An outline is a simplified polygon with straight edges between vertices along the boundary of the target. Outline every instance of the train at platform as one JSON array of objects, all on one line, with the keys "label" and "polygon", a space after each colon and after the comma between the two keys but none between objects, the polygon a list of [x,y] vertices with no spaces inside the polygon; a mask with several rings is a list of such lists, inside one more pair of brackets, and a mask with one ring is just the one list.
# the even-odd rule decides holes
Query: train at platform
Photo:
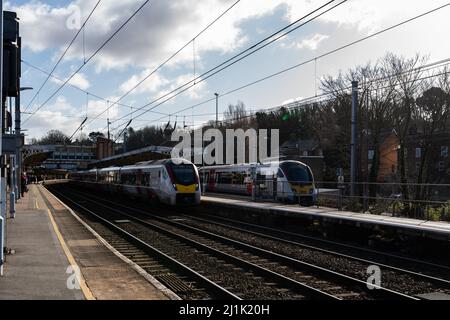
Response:
[{"label": "train at platform", "polygon": [[69,175],[69,179],[75,183],[82,183],[84,187],[89,187],[113,193],[125,194],[136,198],[140,198],[173,206],[186,204],[195,205],[199,204],[201,196],[199,173],[195,165],[189,161],[182,159],[167,159],[136,163],[135,165],[120,167],[112,167],[75,172]]},{"label": "train at platform", "polygon": [[317,192],[313,172],[309,166],[299,161],[280,161],[260,164],[225,165],[204,167],[199,169],[201,183],[206,192],[211,193],[218,193],[233,194],[251,196],[259,196],[263,195],[268,196],[275,200],[290,203],[298,203],[305,206],[310,206],[315,204],[317,200]]}]

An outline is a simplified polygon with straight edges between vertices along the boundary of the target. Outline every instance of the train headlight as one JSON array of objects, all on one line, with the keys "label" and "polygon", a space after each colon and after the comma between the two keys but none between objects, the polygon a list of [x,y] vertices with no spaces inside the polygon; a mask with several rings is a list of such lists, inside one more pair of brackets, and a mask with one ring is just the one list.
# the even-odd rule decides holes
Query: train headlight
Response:
[{"label": "train headlight", "polygon": [[173,184],[173,186],[176,192],[177,190],[178,192],[177,188],[177,185],[175,184]]},{"label": "train headlight", "polygon": [[196,191],[199,191],[199,186],[200,188],[199,184],[196,184]]}]

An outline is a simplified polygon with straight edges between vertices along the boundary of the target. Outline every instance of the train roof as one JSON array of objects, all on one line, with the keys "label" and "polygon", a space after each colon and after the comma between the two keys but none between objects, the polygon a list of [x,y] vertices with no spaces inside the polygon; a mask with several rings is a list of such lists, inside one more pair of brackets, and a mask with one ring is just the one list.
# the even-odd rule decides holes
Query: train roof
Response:
[{"label": "train roof", "polygon": [[[176,165],[181,164],[191,164],[193,163],[185,159],[178,159],[172,158],[170,159],[166,159],[156,160],[146,161],[140,162],[135,164],[122,167],[110,167],[99,169],[100,172],[114,171],[125,170],[129,170],[142,169],[150,167],[159,166],[168,164],[172,164]],[[94,171],[96,170],[95,168]]]},{"label": "train roof", "polygon": [[299,161],[293,160],[284,160],[280,161],[274,161],[262,163],[241,164],[223,165],[209,166],[201,167],[200,169],[224,169],[243,168],[262,167],[279,166],[285,163],[296,163],[307,167],[309,166],[304,163]]}]

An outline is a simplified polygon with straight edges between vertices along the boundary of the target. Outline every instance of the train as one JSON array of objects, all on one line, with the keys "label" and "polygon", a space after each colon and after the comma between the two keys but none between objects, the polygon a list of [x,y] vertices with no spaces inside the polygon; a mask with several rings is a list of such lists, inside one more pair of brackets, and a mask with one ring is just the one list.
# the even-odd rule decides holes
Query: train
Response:
[{"label": "train", "polygon": [[209,193],[219,193],[234,194],[250,196],[254,195],[259,196],[266,196],[278,201],[293,203],[298,203],[304,206],[310,206],[315,204],[317,200],[317,192],[313,172],[309,166],[299,161],[279,161],[259,164],[226,165],[202,167],[199,170],[202,187]]},{"label": "train", "polygon": [[148,200],[173,206],[178,205],[196,205],[200,204],[201,197],[199,173],[195,165],[189,161],[182,159],[167,159],[142,162],[133,165],[121,167],[112,167],[75,172],[69,175],[69,179],[75,183],[82,183],[86,186],[113,193],[117,193],[126,194],[136,198],[142,198]]}]

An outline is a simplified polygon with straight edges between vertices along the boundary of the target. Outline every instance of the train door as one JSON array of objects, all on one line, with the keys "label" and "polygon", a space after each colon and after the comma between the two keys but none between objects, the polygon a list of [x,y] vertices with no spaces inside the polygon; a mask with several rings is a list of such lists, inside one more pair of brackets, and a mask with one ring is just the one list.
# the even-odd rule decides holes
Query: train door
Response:
[{"label": "train door", "polygon": [[279,168],[277,172],[277,177],[276,192],[276,196],[278,200],[284,201],[286,198],[290,189],[288,183],[287,185],[287,180],[285,176],[284,175],[283,171]]},{"label": "train door", "polygon": [[142,193],[142,187],[141,189],[143,173],[142,170],[137,170],[135,180],[135,184],[137,191],[137,192],[140,196]]},{"label": "train door", "polygon": [[161,166],[160,173],[161,171],[160,180],[161,181],[159,190],[157,190],[157,192],[161,192],[163,195],[161,196],[165,198],[169,197],[170,187],[171,189],[171,184],[172,184],[166,168]]}]

